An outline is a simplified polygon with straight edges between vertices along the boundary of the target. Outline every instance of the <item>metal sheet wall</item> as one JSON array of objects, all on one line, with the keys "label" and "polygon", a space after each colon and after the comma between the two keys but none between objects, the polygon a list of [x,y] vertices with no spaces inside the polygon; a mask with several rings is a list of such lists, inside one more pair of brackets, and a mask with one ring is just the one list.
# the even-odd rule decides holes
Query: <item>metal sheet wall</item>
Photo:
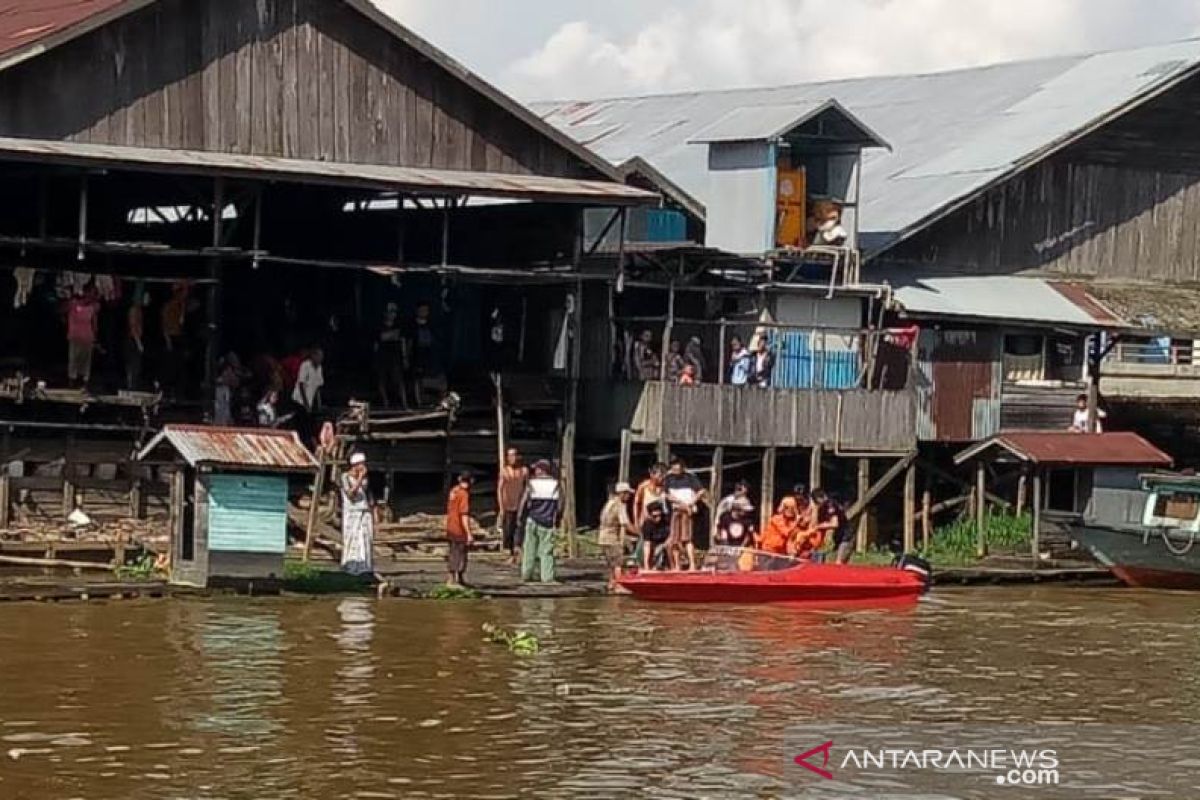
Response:
[{"label": "metal sheet wall", "polygon": [[208,538],[209,550],[282,554],[286,546],[287,506],[287,478],[279,476],[241,475],[221,474],[206,476],[205,481],[208,491]]}]

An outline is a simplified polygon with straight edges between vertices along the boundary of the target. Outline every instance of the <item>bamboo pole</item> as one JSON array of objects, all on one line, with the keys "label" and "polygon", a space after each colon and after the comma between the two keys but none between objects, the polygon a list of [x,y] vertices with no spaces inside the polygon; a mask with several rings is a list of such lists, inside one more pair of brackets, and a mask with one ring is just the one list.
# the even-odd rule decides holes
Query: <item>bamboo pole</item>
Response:
[{"label": "bamboo pole", "polygon": [[823,447],[822,442],[817,442],[812,449],[810,454],[809,477],[809,488],[810,492],[822,487],[822,469]]},{"label": "bamboo pole", "polygon": [[1033,561],[1036,567],[1040,557],[1040,528],[1043,497],[1043,478],[1041,469],[1035,466],[1033,476],[1033,497],[1031,531],[1031,540]]},{"label": "bamboo pole", "polygon": [[492,374],[492,379],[495,390],[496,406],[497,438],[498,473],[503,471],[505,463],[507,446],[506,439],[506,425],[502,386],[502,375],[498,372]]},{"label": "bamboo pole", "polygon": [[327,470],[327,458],[322,448],[317,474],[315,478],[306,527],[306,531],[302,561],[309,562],[314,533],[319,512],[319,508],[325,485],[325,477]]},{"label": "bamboo pole", "polygon": [[922,529],[922,551],[927,551],[929,547],[931,535],[931,528],[932,524],[931,519],[932,514],[931,507],[931,492],[927,488],[922,495],[921,527]]},{"label": "bamboo pole", "polygon": [[57,567],[81,570],[96,570],[111,571],[114,567],[113,562],[94,562],[67,560],[51,558],[41,558],[5,555],[0,555],[0,563],[21,566]]},{"label": "bamboo pole", "polygon": [[870,461],[866,458],[859,458],[857,474],[858,484],[858,498],[856,504],[860,513],[858,520],[856,540],[856,553],[865,553],[867,546],[869,518],[866,513],[866,506],[869,501],[867,497],[870,485]]},{"label": "bamboo pole", "polygon": [[760,517],[760,530],[765,530],[770,520],[774,507],[775,479],[777,452],[775,447],[764,448],[762,474],[762,491]]},{"label": "bamboo pole", "polygon": [[632,435],[629,429],[622,429],[620,436],[620,450],[618,468],[618,481],[628,483],[630,479],[632,450]]},{"label": "bamboo pole", "polygon": [[709,509],[710,525],[709,548],[715,543],[718,524],[716,509],[721,497],[723,489],[723,479],[724,447],[718,446],[714,448],[712,459],[712,468],[709,485]]}]

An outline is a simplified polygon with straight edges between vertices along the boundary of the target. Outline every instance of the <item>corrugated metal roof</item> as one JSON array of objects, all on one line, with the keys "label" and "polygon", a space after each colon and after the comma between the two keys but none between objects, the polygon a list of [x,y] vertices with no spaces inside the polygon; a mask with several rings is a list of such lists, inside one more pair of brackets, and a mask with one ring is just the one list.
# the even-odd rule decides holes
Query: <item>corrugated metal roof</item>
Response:
[{"label": "corrugated metal roof", "polygon": [[895,298],[908,314],[915,317],[928,316],[937,317],[982,318],[1044,324],[1095,327],[1124,327],[1123,321],[1099,309],[1078,303],[1047,281],[1036,278],[1005,276],[965,276],[959,277],[918,278],[901,279],[895,290]]},{"label": "corrugated metal roof", "polygon": [[765,106],[746,106],[735,108],[689,140],[689,144],[699,143],[769,141],[781,139],[795,129],[827,112],[835,114],[846,124],[857,131],[864,146],[888,147],[887,143],[833,99],[828,98],[823,101],[806,103]]},{"label": "corrugated metal roof", "polygon": [[1148,333],[1177,334],[1195,336],[1200,333],[1200,289],[1176,285],[1116,284],[1090,284],[1087,289],[1088,293],[1125,320],[1132,328],[1144,330]]},{"label": "corrugated metal roof", "polygon": [[71,30],[101,15],[133,4],[128,0],[0,0],[0,58],[12,52]]},{"label": "corrugated metal roof", "polygon": [[318,465],[313,456],[294,432],[276,430],[231,428],[191,425],[168,425],[143,448],[138,457],[144,459],[165,443],[169,443],[189,465],[219,466],[247,470],[301,472],[314,470]]},{"label": "corrugated metal roof", "polygon": [[293,159],[280,157],[0,137],[0,159],[32,160],[148,171],[169,171],[188,174],[217,175],[348,186],[435,196],[446,195],[467,195],[549,200],[607,205],[652,205],[660,202],[657,194],[615,182],[552,177]]},{"label": "corrugated metal roof", "polygon": [[912,231],[1058,144],[1062,144],[1140,98],[1190,72],[1200,61],[1200,39],[1177,43],[1087,55],[1055,58],[931,74],[877,77],[766,88],[533,104],[535,111],[615,164],[641,156],[702,202],[709,202],[706,146],[687,142],[734,109],[750,106],[801,106],[832,97],[890,143],[892,151],[870,150],[864,156],[859,225],[865,248],[876,251]]},{"label": "corrugated metal roof", "polygon": [[1045,466],[1101,466],[1166,467],[1172,464],[1171,457],[1135,433],[1119,432],[1088,434],[1065,432],[1022,432],[1001,434],[971,447],[955,456],[955,461],[960,464],[973,459],[990,449],[1000,447],[1021,460]]}]

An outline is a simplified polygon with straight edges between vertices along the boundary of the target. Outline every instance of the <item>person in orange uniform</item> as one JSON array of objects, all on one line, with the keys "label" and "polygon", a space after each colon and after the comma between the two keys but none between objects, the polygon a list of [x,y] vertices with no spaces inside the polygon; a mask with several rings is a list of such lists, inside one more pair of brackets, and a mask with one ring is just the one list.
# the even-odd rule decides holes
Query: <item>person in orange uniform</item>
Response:
[{"label": "person in orange uniform", "polygon": [[789,554],[793,539],[799,530],[799,513],[798,506],[794,497],[788,496],[783,499],[776,513],[770,519],[767,525],[756,541],[759,549],[772,554],[785,555]]}]

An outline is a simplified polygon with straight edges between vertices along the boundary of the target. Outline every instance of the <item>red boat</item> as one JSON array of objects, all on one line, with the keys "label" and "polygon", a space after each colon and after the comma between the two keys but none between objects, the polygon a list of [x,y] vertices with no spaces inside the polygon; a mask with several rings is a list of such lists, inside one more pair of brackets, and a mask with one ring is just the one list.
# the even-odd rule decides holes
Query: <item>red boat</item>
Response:
[{"label": "red boat", "polygon": [[620,585],[639,598],[654,601],[703,603],[754,603],[833,604],[886,603],[915,600],[928,588],[929,574],[925,564],[895,567],[840,565],[799,560],[752,551],[729,551],[718,547],[716,552],[710,553],[704,569],[696,572],[638,572],[625,575],[619,580]]}]

